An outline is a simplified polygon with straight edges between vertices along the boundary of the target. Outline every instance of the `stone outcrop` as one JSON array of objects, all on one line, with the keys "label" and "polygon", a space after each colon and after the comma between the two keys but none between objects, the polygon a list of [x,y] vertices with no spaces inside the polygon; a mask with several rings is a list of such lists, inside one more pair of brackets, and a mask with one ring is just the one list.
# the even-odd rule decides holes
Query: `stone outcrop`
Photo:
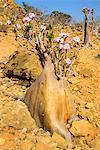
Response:
[{"label": "stone outcrop", "polygon": [[75,136],[84,136],[87,141],[90,141],[94,139],[96,135],[96,130],[88,121],[84,120],[79,120],[81,121],[77,121],[73,123],[71,129],[70,128],[71,133]]},{"label": "stone outcrop", "polygon": [[16,51],[15,51],[9,58],[7,62],[4,67],[4,73],[9,76],[11,77],[13,77],[11,76],[16,77],[22,80],[28,80],[30,82],[31,80],[35,80],[40,74],[42,70],[42,68],[38,58],[37,55],[34,54],[34,52],[29,52],[28,50],[24,49],[20,49]]}]

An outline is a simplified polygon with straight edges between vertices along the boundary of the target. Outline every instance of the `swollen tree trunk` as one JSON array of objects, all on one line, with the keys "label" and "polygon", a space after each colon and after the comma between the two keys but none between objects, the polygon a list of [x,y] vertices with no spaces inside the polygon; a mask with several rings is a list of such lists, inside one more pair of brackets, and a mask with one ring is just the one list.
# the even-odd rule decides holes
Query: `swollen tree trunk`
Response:
[{"label": "swollen tree trunk", "polygon": [[92,15],[92,24],[90,28],[89,25],[89,19],[90,9],[89,8],[85,8],[84,7],[83,12],[85,15],[85,19],[84,32],[84,44],[88,46],[92,46],[92,36],[94,28],[94,17],[93,14],[94,16],[94,12],[93,8],[91,13]]},{"label": "swollen tree trunk", "polygon": [[57,80],[57,79],[54,72],[54,67],[51,61],[48,59],[45,64],[43,71],[36,81],[34,82],[28,90],[25,96],[25,100],[24,100],[32,116],[35,120],[37,125],[40,127],[41,127],[47,131],[47,130],[51,132],[51,133],[56,132],[62,136],[67,140],[69,145],[69,149],[71,149],[72,145],[71,140],[71,136],[65,125],[65,124],[67,121],[73,114],[75,118],[75,116],[76,112],[73,101],[70,96],[69,92],[66,89],[63,83],[63,82]]}]

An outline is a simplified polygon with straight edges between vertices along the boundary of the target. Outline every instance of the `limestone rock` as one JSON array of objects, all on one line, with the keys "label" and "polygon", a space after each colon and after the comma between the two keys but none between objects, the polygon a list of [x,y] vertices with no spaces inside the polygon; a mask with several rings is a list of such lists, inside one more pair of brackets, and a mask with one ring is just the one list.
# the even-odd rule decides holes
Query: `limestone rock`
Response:
[{"label": "limestone rock", "polygon": [[29,50],[24,49],[20,49],[16,51],[10,56],[8,61],[7,62],[4,67],[4,73],[8,75],[9,76],[15,76],[17,77],[26,80],[24,79],[29,80],[33,80],[37,78],[40,74],[42,70],[41,63],[40,65],[39,59],[37,55],[33,53],[30,54],[28,51]]},{"label": "limestone rock", "polygon": [[56,148],[52,146],[48,145],[50,144],[45,144],[41,142],[38,142],[36,145],[36,150],[56,150]]},{"label": "limestone rock", "polygon": [[67,149],[68,145],[68,141],[67,141],[62,137],[58,134],[56,133],[54,133],[52,137],[52,141],[57,143],[58,145],[56,146],[62,149]]},{"label": "limestone rock", "polygon": [[1,101],[0,104],[0,124],[2,127],[6,127],[11,126],[18,129],[22,129],[25,128],[30,129],[34,129],[36,127],[35,122],[31,117],[30,113],[28,112],[27,108],[23,102],[19,101],[9,101],[6,103],[3,101]]},{"label": "limestone rock", "polygon": [[70,131],[74,136],[83,136],[87,139],[86,140],[90,141],[95,138],[96,134],[96,130],[89,122],[84,120],[79,120],[81,121],[77,121],[73,123],[71,128]]},{"label": "limestone rock", "polygon": [[94,150],[100,150],[100,138],[97,140],[96,141]]},{"label": "limestone rock", "polygon": [[0,146],[4,145],[5,141],[5,139],[4,138],[0,138]]},{"label": "limestone rock", "polygon": [[23,150],[30,150],[34,147],[36,146],[32,143],[32,142],[28,140],[25,140],[21,142],[20,145],[20,149]]},{"label": "limestone rock", "polygon": [[52,140],[52,138],[51,137],[46,135],[47,136],[37,136],[37,141],[39,142],[43,142],[41,143],[47,144],[51,142]]}]

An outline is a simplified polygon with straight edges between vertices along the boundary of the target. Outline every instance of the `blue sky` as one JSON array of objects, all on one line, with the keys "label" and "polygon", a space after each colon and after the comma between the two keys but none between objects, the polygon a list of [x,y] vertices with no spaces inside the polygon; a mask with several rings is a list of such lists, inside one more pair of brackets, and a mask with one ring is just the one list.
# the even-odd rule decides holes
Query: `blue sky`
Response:
[{"label": "blue sky", "polygon": [[20,4],[22,4],[22,2],[24,2],[28,3],[28,4],[36,7],[41,9],[46,12],[49,13],[55,10],[56,10],[70,14],[75,19],[78,21],[80,21],[84,19],[84,14],[83,16],[82,9],[85,7],[94,8],[95,10],[95,18],[100,17],[100,0],[16,0],[14,1]]}]

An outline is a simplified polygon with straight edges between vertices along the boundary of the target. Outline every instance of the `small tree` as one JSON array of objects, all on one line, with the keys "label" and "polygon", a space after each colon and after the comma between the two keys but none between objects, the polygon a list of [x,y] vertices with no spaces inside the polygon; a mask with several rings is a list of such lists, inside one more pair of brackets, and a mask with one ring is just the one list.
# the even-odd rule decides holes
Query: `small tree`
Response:
[{"label": "small tree", "polygon": [[92,46],[92,36],[94,28],[94,10],[93,8],[91,12],[92,16],[92,24],[90,28],[89,23],[89,19],[90,9],[89,8],[85,8],[84,7],[83,12],[85,16],[85,20],[84,31],[84,44],[88,46]]}]

